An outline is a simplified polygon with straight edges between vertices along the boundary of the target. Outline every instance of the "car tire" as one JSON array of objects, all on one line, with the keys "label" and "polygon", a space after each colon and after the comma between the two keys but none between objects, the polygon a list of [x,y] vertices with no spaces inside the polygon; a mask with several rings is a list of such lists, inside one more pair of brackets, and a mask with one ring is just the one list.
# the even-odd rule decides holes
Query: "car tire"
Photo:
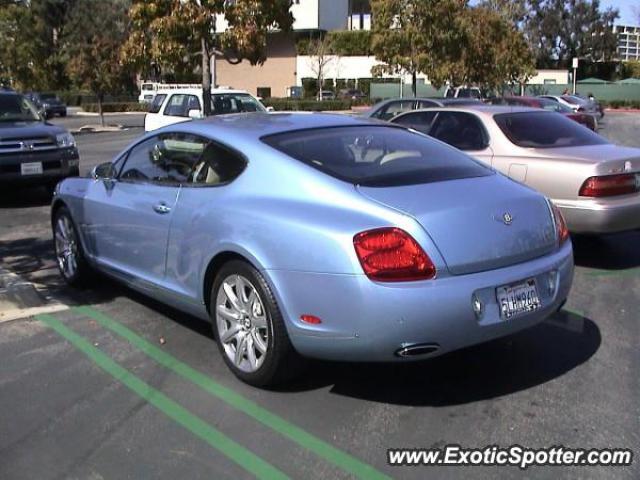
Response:
[{"label": "car tire", "polygon": [[210,300],[210,315],[216,341],[223,358],[229,369],[241,380],[251,385],[259,387],[270,387],[289,381],[301,372],[305,363],[295,350],[290,341],[283,318],[271,289],[259,271],[245,261],[233,260],[223,265],[213,283]]},{"label": "car tire", "polygon": [[65,117],[67,116],[67,112],[61,112],[60,115],[60,117]]},{"label": "car tire", "polygon": [[91,268],[87,262],[79,236],[69,210],[64,206],[57,209],[54,215],[52,225],[55,256],[57,265],[62,277],[67,284],[74,287],[79,287],[89,285],[92,276]]}]

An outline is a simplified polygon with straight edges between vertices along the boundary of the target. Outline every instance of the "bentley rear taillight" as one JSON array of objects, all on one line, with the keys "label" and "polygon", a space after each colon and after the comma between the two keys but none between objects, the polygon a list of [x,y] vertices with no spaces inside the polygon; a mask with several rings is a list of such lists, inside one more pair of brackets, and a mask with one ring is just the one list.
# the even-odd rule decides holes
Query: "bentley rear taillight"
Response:
[{"label": "bentley rear taillight", "polygon": [[353,240],[356,253],[366,275],[373,280],[387,282],[425,280],[434,278],[436,274],[436,268],[432,261],[416,241],[406,232],[397,228],[387,227],[362,232],[356,235]]},{"label": "bentley rear taillight", "polygon": [[583,184],[579,192],[579,196],[592,197],[604,197],[621,195],[634,193],[640,191],[640,186],[635,174],[616,174],[618,175],[596,176],[588,178]]}]

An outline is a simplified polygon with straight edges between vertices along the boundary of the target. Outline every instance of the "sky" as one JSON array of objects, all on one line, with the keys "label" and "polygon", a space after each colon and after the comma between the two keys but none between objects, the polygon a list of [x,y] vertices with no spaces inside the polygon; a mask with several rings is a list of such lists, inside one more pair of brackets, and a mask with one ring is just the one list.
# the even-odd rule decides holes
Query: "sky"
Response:
[{"label": "sky", "polygon": [[640,21],[634,11],[634,7],[640,8],[640,1],[636,0],[601,0],[601,5],[605,8],[610,6],[617,8],[620,12],[620,17],[616,23],[621,24],[639,25]]}]

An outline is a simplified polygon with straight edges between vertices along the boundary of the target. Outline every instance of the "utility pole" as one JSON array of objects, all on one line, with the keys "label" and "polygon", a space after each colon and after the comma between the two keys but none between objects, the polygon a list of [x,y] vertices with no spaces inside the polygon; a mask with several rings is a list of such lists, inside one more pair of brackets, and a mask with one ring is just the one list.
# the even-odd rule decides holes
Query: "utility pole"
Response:
[{"label": "utility pole", "polygon": [[573,73],[573,95],[577,94],[576,93],[576,89],[577,71],[578,67],[579,59],[578,57],[574,57],[572,61]]}]

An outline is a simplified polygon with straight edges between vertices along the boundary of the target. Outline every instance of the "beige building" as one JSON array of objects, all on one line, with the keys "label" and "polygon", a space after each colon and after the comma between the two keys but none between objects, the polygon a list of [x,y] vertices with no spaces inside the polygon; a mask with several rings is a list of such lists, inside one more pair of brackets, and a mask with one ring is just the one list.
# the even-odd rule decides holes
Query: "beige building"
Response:
[{"label": "beige building", "polygon": [[295,43],[291,34],[275,33],[269,35],[267,47],[267,59],[263,65],[253,66],[248,62],[244,61],[237,65],[233,65],[222,59],[216,59],[216,80],[218,85],[241,89],[263,98],[274,97],[287,97],[287,88],[296,85],[296,54]]},{"label": "beige building", "polygon": [[[274,33],[269,35],[267,50],[267,59],[262,66],[251,66],[247,61],[234,66],[222,59],[216,59],[216,85],[246,90],[255,95],[262,97],[284,97],[288,95],[288,88],[297,85],[295,38],[299,36],[312,33],[346,29],[352,22],[354,8],[359,8],[360,0],[293,0],[290,10],[295,20],[292,34]],[[223,16],[216,18],[216,31],[222,31],[228,27]]]}]

